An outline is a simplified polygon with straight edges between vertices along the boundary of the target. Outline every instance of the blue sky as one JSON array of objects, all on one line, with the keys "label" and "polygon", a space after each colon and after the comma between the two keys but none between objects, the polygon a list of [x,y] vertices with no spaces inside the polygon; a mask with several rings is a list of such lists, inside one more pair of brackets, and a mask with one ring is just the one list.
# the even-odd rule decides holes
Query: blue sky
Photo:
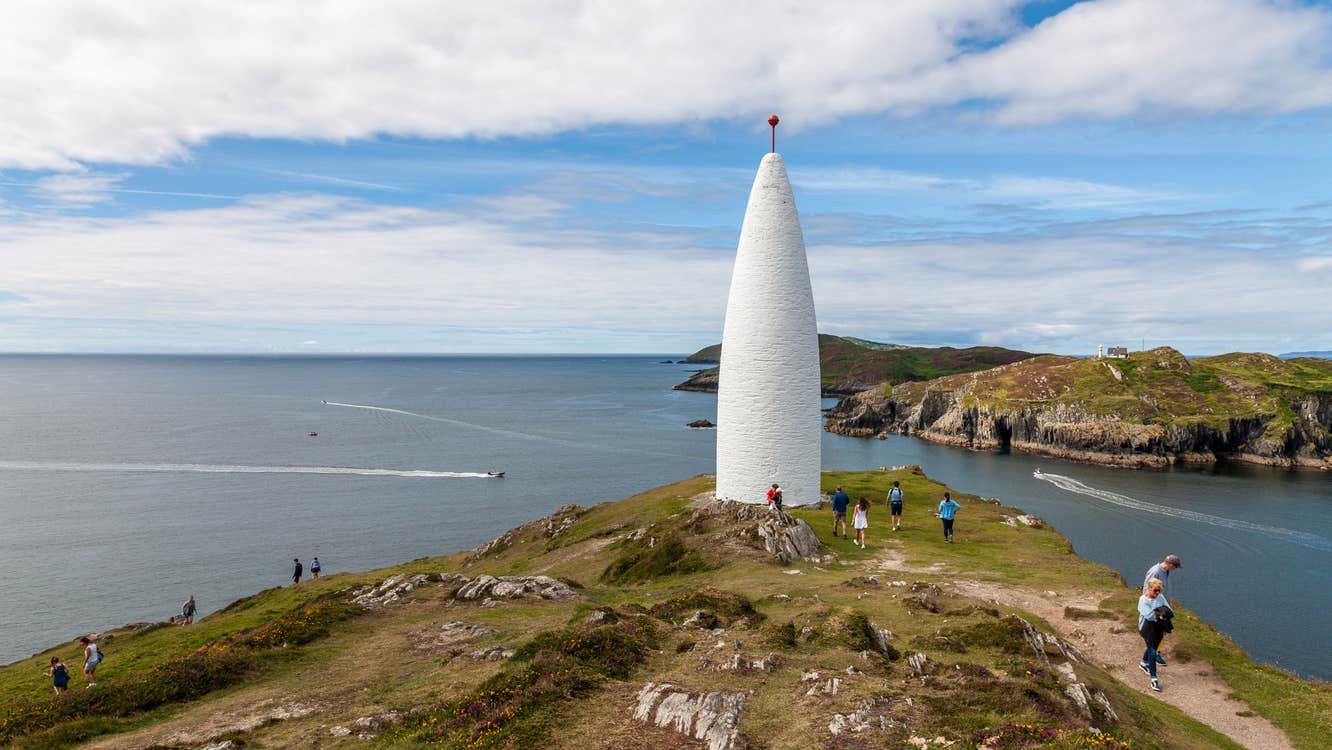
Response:
[{"label": "blue sky", "polygon": [[733,252],[754,168],[767,147],[767,112],[782,114],[777,143],[789,167],[806,236],[821,330],[891,342],[1087,353],[1100,344],[1169,344],[1190,353],[1332,349],[1326,292],[1332,282],[1332,166],[1327,137],[1332,106],[1332,10],[1323,5],[1240,0],[1052,3],[944,2],[904,8],[864,2],[775,9],[761,20],[698,3],[535,6],[522,13],[402,2],[325,4],[315,16],[296,8],[227,7],[174,16],[152,3],[18,3],[0,12],[0,144],[0,351],[508,352],[686,352],[719,340]]}]

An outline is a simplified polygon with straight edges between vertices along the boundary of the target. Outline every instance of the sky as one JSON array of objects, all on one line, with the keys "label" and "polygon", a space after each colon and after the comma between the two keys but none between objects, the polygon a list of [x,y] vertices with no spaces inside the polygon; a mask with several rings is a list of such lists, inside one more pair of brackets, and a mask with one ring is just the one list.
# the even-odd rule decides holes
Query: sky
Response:
[{"label": "sky", "polygon": [[1188,354],[1332,350],[1332,7],[1324,3],[1217,0],[1041,2],[581,2],[443,3],[414,0],[198,3],[17,1],[0,4],[0,352],[687,353],[720,340],[734,253],[753,175],[769,144],[768,114],[781,115],[777,136],[801,214],[821,332],[913,345],[992,346],[1088,355],[1099,345],[1172,346]]}]

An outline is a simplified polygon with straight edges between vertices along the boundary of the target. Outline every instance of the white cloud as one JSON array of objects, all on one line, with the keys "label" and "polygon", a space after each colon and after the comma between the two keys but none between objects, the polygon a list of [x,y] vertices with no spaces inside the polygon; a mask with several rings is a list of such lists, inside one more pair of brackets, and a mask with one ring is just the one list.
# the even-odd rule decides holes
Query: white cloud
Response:
[{"label": "white cloud", "polygon": [[1332,103],[1332,79],[1328,71],[1329,10],[1260,0],[1103,0],[1080,3],[1029,31],[1015,22],[1016,0],[939,0],[915,3],[850,2],[718,4],[695,0],[670,2],[460,3],[332,0],[322,4],[240,2],[182,5],[166,1],[32,0],[0,4],[0,166],[64,170],[82,163],[153,163],[183,156],[191,146],[219,136],[349,140],[384,134],[441,138],[542,134],[608,123],[657,124],[752,116],[779,109],[789,128],[875,111],[907,115],[928,108],[981,100],[1000,122],[1018,124],[1153,113],[1280,112],[1325,107]]},{"label": "white cloud", "polygon": [[32,192],[41,200],[66,207],[80,208],[111,200],[111,190],[127,176],[123,174],[69,173],[51,175],[37,180],[32,186]]},{"label": "white cloud", "polygon": [[[8,315],[0,346],[11,350],[193,347],[261,350],[532,351],[681,351],[719,338],[734,250],[702,246],[701,234],[658,225],[629,231],[561,228],[562,215],[546,222],[391,206],[315,194],[258,196],[221,208],[167,211],[123,218],[46,216],[0,227],[0,256]],[[1131,223],[1133,234],[1116,234],[1121,223],[1058,226],[1059,236],[964,235],[876,246],[812,244],[808,253],[822,328],[885,341],[962,344],[984,342],[1029,349],[1077,352],[1143,337],[1196,353],[1244,349],[1332,348],[1325,299],[1332,275],[1325,241],[1303,235],[1270,238],[1264,248],[1220,247],[1204,230],[1183,238],[1175,227],[1200,217],[1156,217],[1152,234]]]}]

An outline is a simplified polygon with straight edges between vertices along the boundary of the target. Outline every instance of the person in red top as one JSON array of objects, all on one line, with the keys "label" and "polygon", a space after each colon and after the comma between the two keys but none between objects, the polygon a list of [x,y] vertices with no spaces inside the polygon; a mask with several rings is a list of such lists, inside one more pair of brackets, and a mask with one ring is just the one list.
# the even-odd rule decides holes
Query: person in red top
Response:
[{"label": "person in red top", "polygon": [[775,496],[779,486],[777,483],[773,483],[767,492],[767,502],[770,508],[773,506]]}]

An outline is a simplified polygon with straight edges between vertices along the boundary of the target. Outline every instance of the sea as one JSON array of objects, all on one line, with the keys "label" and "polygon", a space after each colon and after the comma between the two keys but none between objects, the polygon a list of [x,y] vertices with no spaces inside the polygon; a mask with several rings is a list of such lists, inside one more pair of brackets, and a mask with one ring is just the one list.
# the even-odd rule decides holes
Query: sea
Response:
[{"label": "sea", "polygon": [[[292,558],[319,558],[326,573],[363,570],[468,549],[567,503],[596,504],[713,470],[715,431],[686,429],[686,422],[716,416],[716,396],[671,390],[695,368],[661,362],[668,356],[124,356],[0,355],[0,663],[13,661],[72,637],[132,622],[164,620],[193,594],[203,615],[257,590],[289,582]],[[1167,553],[1180,554],[1185,565],[1171,576],[1172,594],[1259,659],[1307,677],[1332,680],[1332,474],[1231,465],[1151,471],[1103,468],[1017,454],[973,452],[901,437],[878,440],[822,435],[825,469],[858,470],[912,463],[958,490],[1000,499],[1055,524],[1083,557],[1108,565],[1134,583]],[[956,532],[966,538],[965,511]]]}]

